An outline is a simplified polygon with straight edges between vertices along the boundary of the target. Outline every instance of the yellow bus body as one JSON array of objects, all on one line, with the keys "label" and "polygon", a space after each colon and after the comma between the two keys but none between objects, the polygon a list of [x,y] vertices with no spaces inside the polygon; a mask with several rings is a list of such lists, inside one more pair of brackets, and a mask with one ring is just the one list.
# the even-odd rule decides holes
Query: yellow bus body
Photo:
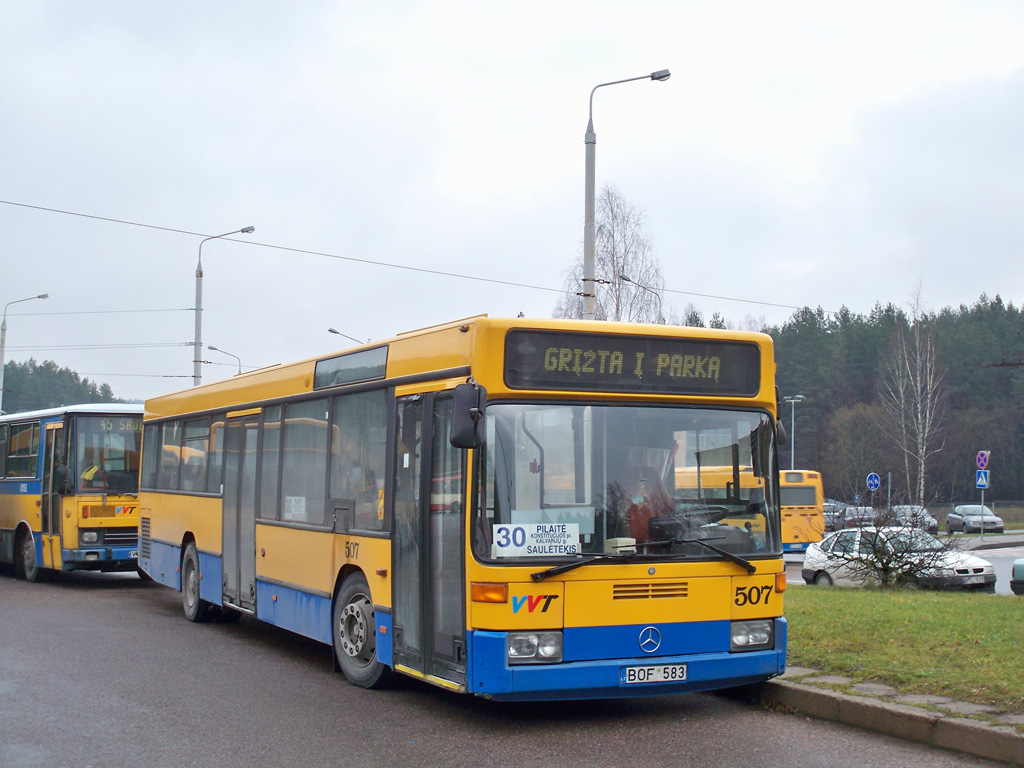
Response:
[{"label": "yellow bus body", "polygon": [[[80,458],[76,449],[91,434],[87,424],[107,424],[108,434],[141,436],[141,407],[126,405],[95,404],[70,406],[0,416],[0,562],[13,564],[18,575],[33,581],[40,569],[64,571],[77,570],[123,571],[136,569],[138,540],[137,466],[138,446],[127,446],[127,452],[112,452],[103,459],[103,447],[83,444]],[[74,487],[62,487],[53,470],[58,458]],[[117,483],[101,479],[112,466],[116,464]],[[19,444],[20,436],[31,435],[30,441]],[[64,445],[66,439],[77,441],[72,445]],[[132,492],[124,493],[126,482]]]},{"label": "yellow bus body", "polygon": [[824,496],[822,478],[820,472],[807,470],[781,470],[780,475],[780,485],[783,545],[786,552],[804,552],[810,543],[820,541],[824,534]]},{"label": "yellow bus body", "polygon": [[[453,689],[501,699],[572,698],[698,690],[762,680],[785,671],[784,566],[780,552],[751,560],[753,573],[712,555],[695,561],[627,562],[577,569],[538,582],[531,576],[541,566],[484,562],[472,552],[472,510],[479,450],[461,450],[460,500],[451,498],[451,468],[437,474],[447,491],[428,480],[420,492],[423,540],[402,535],[403,473],[421,454],[396,430],[395,403],[413,413],[416,401],[443,403],[455,387],[471,378],[486,389],[488,408],[505,402],[582,403],[597,401],[607,405],[718,406],[732,404],[776,417],[775,367],[771,339],[761,334],[573,320],[494,319],[480,316],[410,332],[340,353],[265,369],[147,400],[140,505],[142,520],[141,565],[155,580],[182,591],[189,612],[189,568],[196,568],[194,607],[247,614],[335,646],[335,658],[344,663],[337,626],[362,615],[359,605],[339,605],[361,576],[373,607],[374,663]],[[505,342],[513,329],[606,337],[739,343],[757,348],[759,362],[752,391],[739,402],[719,396],[512,386],[506,377]],[[324,403],[321,462],[329,465],[328,497],[345,451],[335,412],[353,398],[387,392],[387,468],[372,486],[366,466],[346,470],[363,483],[348,497],[326,498],[288,494],[284,469],[288,424],[321,417],[319,413],[289,416],[289,408]],[[504,655],[511,636],[532,629],[585,634],[588,658],[601,652],[590,645],[629,643],[628,658],[510,668]],[[206,490],[200,494],[155,487],[156,469],[146,470],[150,452],[191,446],[209,453]],[[400,652],[416,630],[399,616],[413,614],[402,564],[410,557],[425,558],[424,579],[434,579],[435,591],[421,596],[426,621],[458,626],[449,641],[423,639],[423,657]],[[688,631],[695,659],[658,665],[634,646],[644,627],[664,630],[666,643],[676,643]],[[772,650],[744,654],[729,650],[729,626],[752,620],[770,621],[775,633]],[[166,444],[166,436],[202,423],[235,429],[236,439],[212,427],[208,442]],[[618,677],[627,667],[634,674],[690,675],[688,680],[627,687]],[[348,355],[382,360],[373,377],[346,381]],[[270,504],[277,518],[262,518],[264,478],[277,473],[279,486]],[[745,471],[743,489],[764,488],[765,481]],[[341,383],[316,384],[336,369]],[[555,477],[551,487],[564,494],[567,479]],[[459,541],[460,550],[438,549],[442,541]],[[285,515],[308,515],[315,522],[296,522]],[[217,452],[222,479],[212,481]],[[238,589],[224,586],[238,571]],[[430,451],[445,451],[446,435]],[[323,517],[310,504],[325,504]],[[675,483],[686,488],[683,471]],[[732,663],[740,672],[724,674]],[[194,567],[185,561],[195,551]]]}]

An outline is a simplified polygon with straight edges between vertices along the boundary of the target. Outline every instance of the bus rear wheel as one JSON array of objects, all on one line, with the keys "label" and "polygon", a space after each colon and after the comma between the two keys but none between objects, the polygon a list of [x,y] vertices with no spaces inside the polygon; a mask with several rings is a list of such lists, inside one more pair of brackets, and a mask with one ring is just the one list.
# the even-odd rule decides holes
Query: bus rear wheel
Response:
[{"label": "bus rear wheel", "polygon": [[35,549],[34,540],[30,534],[24,533],[20,538],[16,550],[16,574],[28,582],[35,582],[39,575],[39,568]]},{"label": "bus rear wheel", "polygon": [[200,598],[200,575],[198,553],[194,543],[188,543],[183,556],[181,573],[182,583],[182,598],[184,613],[187,619],[193,622],[205,622],[211,604]]},{"label": "bus rear wheel", "polygon": [[354,573],[345,579],[336,597],[333,610],[333,641],[335,657],[342,672],[350,683],[365,688],[379,688],[386,684],[390,669],[378,660],[376,652],[375,618],[368,585],[362,573]]}]

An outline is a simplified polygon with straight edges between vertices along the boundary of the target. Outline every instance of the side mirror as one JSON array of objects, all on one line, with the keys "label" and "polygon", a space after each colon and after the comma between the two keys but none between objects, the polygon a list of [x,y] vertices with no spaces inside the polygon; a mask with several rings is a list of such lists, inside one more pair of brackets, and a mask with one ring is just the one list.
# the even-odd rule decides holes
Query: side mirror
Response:
[{"label": "side mirror", "polygon": [[484,443],[484,416],[486,408],[486,390],[474,381],[456,386],[454,390],[453,413],[450,437],[450,442],[453,447],[463,449],[477,448]]},{"label": "side mirror", "polygon": [[782,420],[780,418],[776,423],[777,443],[779,447],[788,445],[788,434]]}]

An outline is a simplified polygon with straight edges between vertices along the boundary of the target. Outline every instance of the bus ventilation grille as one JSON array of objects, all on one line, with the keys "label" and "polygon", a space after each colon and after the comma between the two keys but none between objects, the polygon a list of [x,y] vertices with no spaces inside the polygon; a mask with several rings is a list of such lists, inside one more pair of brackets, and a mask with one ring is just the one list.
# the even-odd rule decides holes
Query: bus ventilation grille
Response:
[{"label": "bus ventilation grille", "polygon": [[659,582],[657,583],[629,583],[613,585],[613,600],[651,599],[666,598],[688,598],[688,582]]},{"label": "bus ventilation grille", "polygon": [[149,558],[151,541],[150,536],[150,518],[143,516],[140,520],[140,557],[145,558]]}]

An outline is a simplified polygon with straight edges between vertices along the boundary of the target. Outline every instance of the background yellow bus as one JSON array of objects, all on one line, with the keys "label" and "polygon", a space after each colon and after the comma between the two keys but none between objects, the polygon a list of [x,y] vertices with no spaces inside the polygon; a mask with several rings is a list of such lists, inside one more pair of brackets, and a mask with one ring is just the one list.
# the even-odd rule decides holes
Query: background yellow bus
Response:
[{"label": "background yellow bus", "polygon": [[785,552],[804,552],[810,543],[820,541],[825,531],[823,486],[821,474],[815,471],[803,470],[790,470],[780,472],[780,490],[782,522],[783,547]]},{"label": "background yellow bus", "polygon": [[142,430],[142,408],[137,405],[101,404],[72,406],[0,416],[0,562],[14,564],[17,575],[34,582],[42,569],[123,571],[137,568],[138,529],[137,496]]},{"label": "background yellow bus", "polygon": [[[775,367],[771,338],[760,334],[595,322],[477,317],[407,333],[345,352],[257,371],[147,401],[141,483],[140,565],[158,582],[182,591],[183,610],[191,621],[247,615],[333,645],[336,665],[353,684],[375,688],[396,672],[446,688],[504,700],[635,696],[711,689],[763,681],[785,670],[786,625],[782,612],[785,583],[777,477]],[[703,492],[677,479],[696,466],[715,466],[734,480]],[[181,459],[194,464],[187,489]]]}]

